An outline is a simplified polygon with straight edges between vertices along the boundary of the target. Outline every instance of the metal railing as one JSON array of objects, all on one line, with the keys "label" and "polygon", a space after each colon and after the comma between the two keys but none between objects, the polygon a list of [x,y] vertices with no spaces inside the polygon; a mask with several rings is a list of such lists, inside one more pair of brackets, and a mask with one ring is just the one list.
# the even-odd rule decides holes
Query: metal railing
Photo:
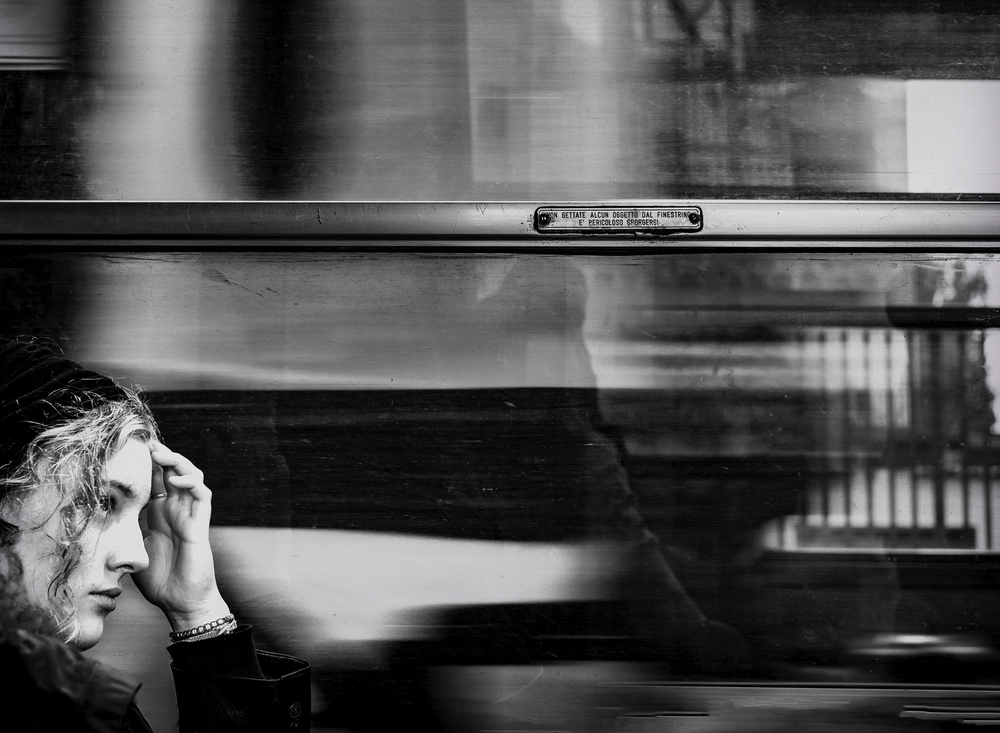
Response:
[{"label": "metal railing", "polygon": [[996,314],[973,308],[924,309],[910,307],[886,314],[901,326],[826,325],[801,332],[795,336],[807,385],[816,406],[813,471],[805,489],[799,516],[783,518],[771,541],[783,549],[840,548],[953,549],[987,551],[1000,549],[997,508],[1000,498],[1000,436],[994,435],[993,399],[987,374],[987,349],[995,351],[1000,335],[980,326],[991,325]]}]

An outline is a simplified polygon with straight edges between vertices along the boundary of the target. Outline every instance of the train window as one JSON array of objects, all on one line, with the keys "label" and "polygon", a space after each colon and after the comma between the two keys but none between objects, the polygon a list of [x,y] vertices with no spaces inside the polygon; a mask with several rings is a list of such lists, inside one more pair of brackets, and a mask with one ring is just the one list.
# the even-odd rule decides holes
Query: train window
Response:
[{"label": "train window", "polygon": [[[1000,210],[992,203],[649,201],[453,204],[6,202],[0,215],[3,334],[47,336],[89,366],[132,380],[145,388],[168,442],[201,465],[214,488],[217,562],[226,593],[266,646],[293,651],[313,661],[318,729],[383,730],[415,718],[438,730],[587,729],[658,730],[665,722],[712,732],[749,721],[763,730],[797,729],[820,720],[832,729],[933,729],[962,719],[989,720],[1000,700],[1000,626],[995,617],[1000,559],[1000,444],[996,395],[1000,385]],[[174,705],[155,636],[163,621],[126,594],[112,634],[94,652],[146,679],[144,708],[169,727]]]},{"label": "train window", "polygon": [[[0,334],[51,338],[72,357],[144,388],[168,442],[202,466],[214,491],[214,548],[225,595],[262,645],[313,662],[313,729],[323,733],[421,729],[438,731],[607,730],[636,731],[951,730],[1000,720],[1000,156],[1000,6],[990,0],[559,0],[291,0],[281,3],[0,0]],[[159,640],[168,629],[130,587],[94,655],[145,681],[139,699],[155,730],[176,727],[176,704]]]}]

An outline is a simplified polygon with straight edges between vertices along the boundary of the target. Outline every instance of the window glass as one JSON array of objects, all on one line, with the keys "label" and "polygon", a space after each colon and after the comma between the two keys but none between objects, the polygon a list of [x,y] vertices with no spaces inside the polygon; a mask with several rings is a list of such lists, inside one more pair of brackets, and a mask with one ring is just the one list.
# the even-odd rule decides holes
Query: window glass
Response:
[{"label": "window glass", "polygon": [[309,199],[438,201],[703,196],[765,197],[882,194],[996,194],[1000,152],[994,131],[1000,123],[1000,14],[991,0],[939,3],[761,0],[402,0],[384,2],[297,0],[276,4],[239,4],[185,0],[168,4],[126,0],[51,0],[0,4],[0,95],[2,107],[0,198],[147,200]]},{"label": "window glass", "polygon": [[[214,548],[221,584],[241,619],[253,624],[260,644],[305,656],[313,664],[316,724],[366,731],[431,708],[465,732],[534,722],[591,724],[609,717],[625,727],[662,716],[709,716],[720,731],[740,721],[797,727],[798,716],[871,731],[996,703],[979,685],[996,683],[1000,478],[995,396],[1000,385],[1000,271],[994,254],[764,252],[603,254],[424,254],[402,251],[130,251],[118,247],[104,251],[11,251],[0,269],[3,335],[44,334],[93,367],[144,387],[167,441],[204,470],[213,493]],[[94,654],[147,681],[147,716],[171,726],[175,707],[156,632],[163,621],[135,598],[113,620],[131,633],[112,633]]]},{"label": "window glass", "polygon": [[[412,613],[444,618],[457,609],[472,614],[461,628],[479,628],[483,607],[539,604],[578,608],[582,647],[566,626],[536,630],[570,658],[669,659],[670,675],[689,677],[891,680],[956,673],[981,680],[980,660],[993,654],[996,552],[999,548],[996,395],[1000,380],[997,334],[1000,271],[993,255],[729,254],[622,255],[192,252],[15,255],[3,264],[6,331],[51,334],[78,360],[145,386],[169,442],[202,465],[215,491],[220,563],[228,584],[275,615],[261,633],[293,634],[307,656],[331,652],[328,645],[411,639],[419,629]],[[676,617],[693,607],[726,627],[688,660],[668,627],[645,628],[643,618]],[[732,668],[713,643],[733,632],[748,644],[749,655]],[[943,656],[943,667],[893,666],[886,650]],[[262,590],[277,584],[309,623],[294,620]],[[293,562],[296,555],[354,558],[348,563]],[[907,635],[924,634],[924,647],[907,648]]]}]

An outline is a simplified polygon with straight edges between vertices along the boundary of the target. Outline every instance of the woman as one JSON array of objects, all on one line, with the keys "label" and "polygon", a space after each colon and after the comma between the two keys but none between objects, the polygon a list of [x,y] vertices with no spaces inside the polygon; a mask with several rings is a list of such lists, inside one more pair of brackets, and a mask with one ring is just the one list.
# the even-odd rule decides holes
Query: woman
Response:
[{"label": "woman", "polygon": [[135,702],[138,685],[79,653],[100,641],[106,616],[113,611],[125,577],[131,575],[143,596],[163,611],[173,630],[168,650],[176,689],[181,732],[307,730],[309,711],[309,666],[294,658],[254,650],[250,627],[238,625],[217,587],[209,538],[211,495],[195,465],[159,442],[156,425],[146,405],[133,393],[38,343],[2,340],[0,344],[0,600],[0,697],[7,711],[24,711],[18,730],[55,731],[150,731]]}]

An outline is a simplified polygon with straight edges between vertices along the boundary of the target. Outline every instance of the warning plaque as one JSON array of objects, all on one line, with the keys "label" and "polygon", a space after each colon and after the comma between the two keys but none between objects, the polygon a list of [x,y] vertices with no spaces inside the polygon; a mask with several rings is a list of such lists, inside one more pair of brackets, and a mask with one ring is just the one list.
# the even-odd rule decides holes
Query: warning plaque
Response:
[{"label": "warning plaque", "polygon": [[542,207],[535,212],[535,225],[538,232],[609,233],[620,233],[695,232],[701,230],[703,224],[701,208],[693,206],[640,206],[634,207],[603,206],[599,207]]}]

